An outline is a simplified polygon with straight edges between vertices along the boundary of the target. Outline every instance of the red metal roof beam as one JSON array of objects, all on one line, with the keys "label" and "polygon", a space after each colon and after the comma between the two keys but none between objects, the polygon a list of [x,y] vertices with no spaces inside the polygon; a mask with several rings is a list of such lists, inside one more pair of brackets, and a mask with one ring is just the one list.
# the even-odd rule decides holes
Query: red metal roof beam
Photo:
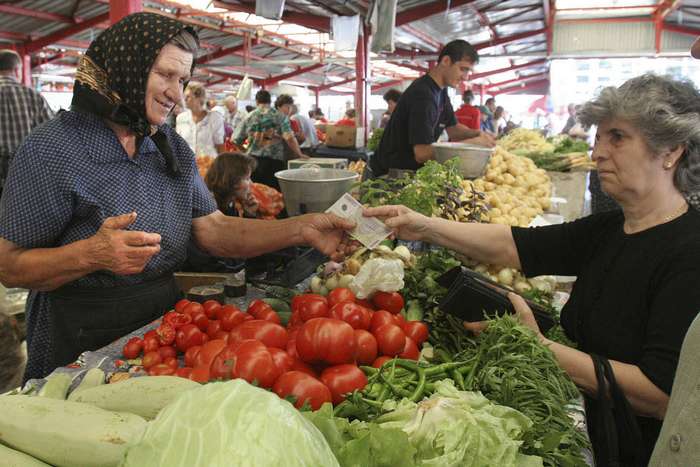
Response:
[{"label": "red metal roof beam", "polygon": [[487,85],[488,89],[495,88],[502,88],[510,84],[521,82],[528,82],[533,79],[548,79],[548,75],[545,71],[545,73],[541,73],[527,76],[520,76],[516,78],[496,83],[492,83]]},{"label": "red metal roof beam", "polygon": [[[549,86],[549,79],[541,79],[543,80],[531,81],[526,83],[522,85],[513,86],[500,90],[494,92],[490,92],[493,96],[527,90],[528,89],[537,88],[543,86]],[[548,91],[544,92],[547,93]]]},{"label": "red metal roof beam", "polygon": [[282,81],[315,70],[326,65],[322,63],[318,63],[306,67],[300,68],[294,71],[280,75],[268,78],[263,81],[264,86],[271,86],[276,84]]},{"label": "red metal roof beam", "polygon": [[506,23],[510,20],[523,15],[542,8],[541,4],[526,9],[522,9],[522,10],[514,14],[501,19],[490,24],[494,27]]},{"label": "red metal roof beam", "polygon": [[502,37],[492,40],[484,42],[478,44],[474,44],[474,48],[477,50],[492,47],[535,36],[541,34],[545,34],[548,30],[545,28],[540,29]]},{"label": "red metal roof beam", "polygon": [[331,83],[329,83],[317,86],[313,88],[315,90],[322,91],[330,89],[334,87],[341,86],[350,83],[355,82],[356,78],[353,76],[352,78],[344,79],[344,80]]},{"label": "red metal roof beam", "polygon": [[395,27],[398,27],[419,20],[424,19],[435,14],[442,13],[449,9],[454,9],[474,2],[477,0],[440,0],[405,10],[396,14]]},{"label": "red metal roof beam", "polygon": [[60,30],[56,32],[28,42],[24,44],[23,43],[25,52],[29,53],[33,53],[48,45],[55,43],[86,30],[94,27],[106,21],[109,21],[109,12],[91,18],[79,23]]},{"label": "red metal roof beam", "polygon": [[[295,24],[325,32],[330,32],[330,18],[306,13],[289,12],[285,11],[282,17],[282,21]],[[255,7],[241,4],[230,4],[219,1],[214,1],[213,6],[231,11],[237,11],[251,14],[255,14]]]},{"label": "red metal roof beam", "polygon": [[371,92],[375,92],[381,89],[389,87],[398,86],[402,84],[404,80],[391,80],[393,81],[389,81],[381,83],[376,84],[371,87]]},{"label": "red metal roof beam", "polygon": [[222,57],[233,54],[240,51],[245,49],[245,44],[246,43],[227,48],[223,48],[208,54],[202,56],[197,59],[197,64],[204,64]]},{"label": "red metal roof beam", "polygon": [[534,66],[546,64],[547,60],[545,58],[536,60],[508,67],[477,73],[471,74],[469,78],[470,80],[474,80],[498,74],[517,70]]},{"label": "red metal roof beam", "polygon": [[39,10],[34,10],[12,5],[6,5],[0,5],[0,13],[6,13],[14,15],[23,16],[41,19],[49,21],[72,24],[75,24],[77,21],[70,17]]}]

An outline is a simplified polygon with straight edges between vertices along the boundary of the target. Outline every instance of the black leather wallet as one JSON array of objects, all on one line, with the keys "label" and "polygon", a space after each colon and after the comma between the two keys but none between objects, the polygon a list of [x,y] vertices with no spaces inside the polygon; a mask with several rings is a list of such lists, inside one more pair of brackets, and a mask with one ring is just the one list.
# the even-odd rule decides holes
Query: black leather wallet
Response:
[{"label": "black leather wallet", "polygon": [[[462,266],[451,269],[438,278],[437,282],[444,287],[448,288],[448,292],[439,304],[440,309],[455,316],[464,321],[473,322],[484,320],[486,315],[491,316],[495,315],[500,316],[507,312],[515,314],[515,310],[507,295],[511,290],[468,268]],[[540,305],[526,299],[525,300],[532,310],[541,332],[545,333],[555,324],[555,320],[547,310]]]}]

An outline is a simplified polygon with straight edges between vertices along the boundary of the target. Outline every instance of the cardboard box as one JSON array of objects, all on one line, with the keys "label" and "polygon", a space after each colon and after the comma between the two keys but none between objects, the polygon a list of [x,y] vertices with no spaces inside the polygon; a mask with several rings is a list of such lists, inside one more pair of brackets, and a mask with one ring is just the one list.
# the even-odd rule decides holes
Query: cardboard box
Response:
[{"label": "cardboard box", "polygon": [[364,146],[364,128],[362,127],[339,126],[335,125],[326,125],[326,139],[325,143],[327,147],[346,148],[359,148]]}]

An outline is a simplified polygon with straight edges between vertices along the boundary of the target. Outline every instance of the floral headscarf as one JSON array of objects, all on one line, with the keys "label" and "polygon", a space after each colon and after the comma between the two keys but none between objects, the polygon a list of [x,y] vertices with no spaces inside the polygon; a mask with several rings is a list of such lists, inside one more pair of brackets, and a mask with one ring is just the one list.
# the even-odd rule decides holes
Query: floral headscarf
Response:
[{"label": "floral headscarf", "polygon": [[146,88],[150,70],[162,48],[176,35],[186,29],[197,39],[196,31],[183,23],[163,16],[151,13],[135,13],[124,18],[107,29],[91,43],[87,51],[81,59],[78,67],[71,106],[76,110],[88,112],[129,128],[140,138],[150,136],[165,158],[168,172],[175,177],[179,172],[179,167],[164,133],[148,122],[146,115],[145,100]]}]

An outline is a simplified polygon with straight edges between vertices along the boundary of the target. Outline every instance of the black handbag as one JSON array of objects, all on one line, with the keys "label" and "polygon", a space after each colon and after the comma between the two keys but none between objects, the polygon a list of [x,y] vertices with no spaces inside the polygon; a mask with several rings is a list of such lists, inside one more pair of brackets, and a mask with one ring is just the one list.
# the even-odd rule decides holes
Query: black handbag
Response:
[{"label": "black handbag", "polygon": [[618,385],[608,359],[595,354],[591,354],[598,383],[597,399],[586,398],[587,421],[597,467],[640,467],[645,465],[641,455],[642,437],[640,428],[635,415],[632,411],[629,402]]}]

